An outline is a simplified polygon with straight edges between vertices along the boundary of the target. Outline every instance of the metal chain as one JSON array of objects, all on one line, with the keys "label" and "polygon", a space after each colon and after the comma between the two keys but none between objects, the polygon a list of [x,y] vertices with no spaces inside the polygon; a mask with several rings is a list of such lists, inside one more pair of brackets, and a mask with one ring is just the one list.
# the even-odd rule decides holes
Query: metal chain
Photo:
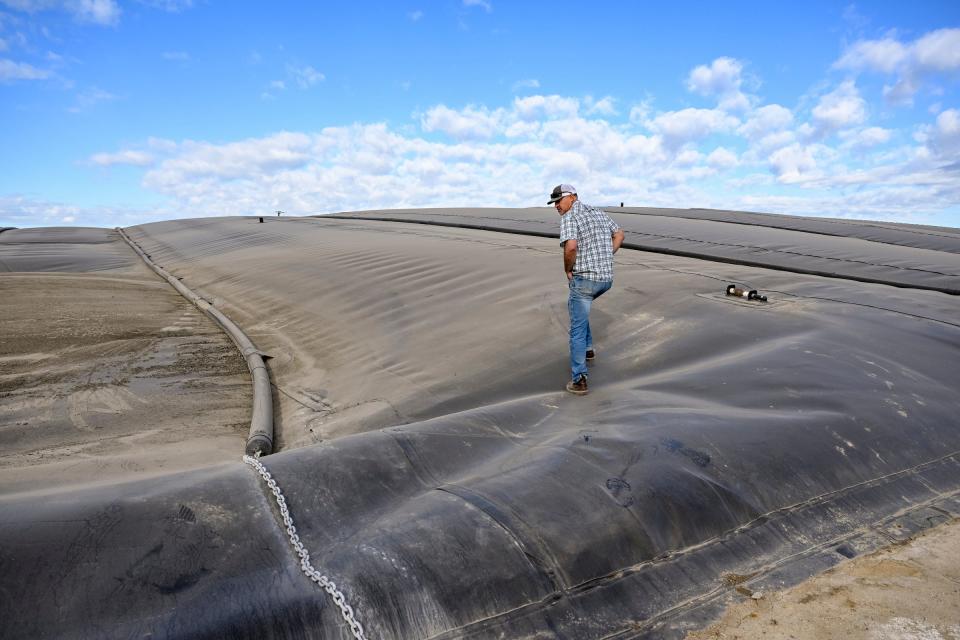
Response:
[{"label": "metal chain", "polygon": [[340,610],[343,618],[349,626],[353,635],[356,640],[366,640],[363,628],[359,621],[355,618],[353,608],[347,603],[343,594],[337,587],[335,583],[315,569],[310,562],[310,556],[300,539],[291,517],[284,497],[277,483],[263,464],[259,460],[259,450],[255,458],[244,454],[243,461],[257,470],[272,492],[280,510],[281,516],[291,543],[300,559],[300,567],[304,574],[326,591]]}]

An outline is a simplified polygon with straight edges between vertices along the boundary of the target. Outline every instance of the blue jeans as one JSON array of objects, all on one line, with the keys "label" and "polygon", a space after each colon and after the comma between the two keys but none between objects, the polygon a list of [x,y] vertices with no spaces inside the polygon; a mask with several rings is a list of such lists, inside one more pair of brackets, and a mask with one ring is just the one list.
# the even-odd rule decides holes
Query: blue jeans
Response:
[{"label": "blue jeans", "polygon": [[570,319],[569,339],[572,380],[577,381],[581,375],[587,375],[587,369],[585,355],[587,349],[593,347],[589,318],[592,301],[610,289],[613,283],[609,281],[603,282],[590,280],[574,276],[569,282],[569,291],[568,308]]}]

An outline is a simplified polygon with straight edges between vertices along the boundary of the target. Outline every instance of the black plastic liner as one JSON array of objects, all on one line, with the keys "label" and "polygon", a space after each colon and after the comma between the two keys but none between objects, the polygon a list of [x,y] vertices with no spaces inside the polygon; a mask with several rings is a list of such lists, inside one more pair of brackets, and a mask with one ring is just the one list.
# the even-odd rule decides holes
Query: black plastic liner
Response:
[{"label": "black plastic liner", "polygon": [[[313,564],[337,583],[371,638],[677,637],[708,620],[731,592],[730,582],[778,587],[960,514],[960,379],[955,372],[960,343],[960,299],[929,289],[954,287],[956,251],[898,246],[913,227],[873,226],[866,233],[889,234],[890,243],[763,227],[763,238],[742,241],[745,224],[683,219],[684,231],[647,227],[648,217],[615,214],[631,242],[643,233],[672,249],[689,244],[704,252],[769,261],[774,271],[723,262],[707,280],[713,261],[623,251],[614,290],[596,306],[597,335],[605,338],[587,398],[574,398],[543,384],[543,371],[564,367],[564,353],[535,370],[510,361],[510,321],[474,329],[492,333],[489,360],[476,355],[471,366],[506,379],[458,403],[438,385],[434,406],[393,404],[402,419],[262,458],[282,489]],[[0,614],[8,637],[345,638],[350,634],[329,598],[300,573],[270,496],[253,470],[239,462],[150,481],[39,497],[23,494],[0,497]],[[131,235],[168,270],[180,270],[211,296],[248,289],[257,300],[294,298],[288,310],[239,305],[251,325],[287,326],[309,302],[308,291],[324,290],[332,317],[363,313],[393,291],[420,290],[433,263],[419,254],[404,264],[372,265],[352,239],[389,237],[402,253],[405,233],[424,245],[459,248],[468,267],[474,255],[503,255],[504,294],[517,306],[524,289],[511,289],[507,257],[521,250],[495,244],[495,233],[416,237],[416,225],[369,220],[291,220],[260,225],[239,218],[145,225]],[[507,228],[513,233],[552,233],[549,210],[374,213],[365,216]],[[396,298],[394,369],[410,369],[401,339],[421,321]],[[462,279],[444,300],[417,299],[455,321],[474,293]],[[722,283],[746,280],[762,290],[784,290],[765,303],[727,299]],[[659,314],[664,330],[623,328],[640,313]],[[828,264],[836,277],[823,279],[783,270]],[[282,245],[271,260],[252,265],[246,252]],[[458,355],[457,345],[441,341],[424,359]],[[559,271],[559,249],[533,238],[534,262],[543,246]],[[513,351],[546,358],[551,348],[513,346]],[[335,296],[345,261],[354,275]],[[875,275],[895,281],[896,287],[858,281]],[[303,332],[320,331],[323,323],[308,316]],[[304,259],[304,249],[323,240],[323,250]],[[461,265],[450,263],[445,277],[458,278]],[[292,384],[280,369],[277,386]]]}]

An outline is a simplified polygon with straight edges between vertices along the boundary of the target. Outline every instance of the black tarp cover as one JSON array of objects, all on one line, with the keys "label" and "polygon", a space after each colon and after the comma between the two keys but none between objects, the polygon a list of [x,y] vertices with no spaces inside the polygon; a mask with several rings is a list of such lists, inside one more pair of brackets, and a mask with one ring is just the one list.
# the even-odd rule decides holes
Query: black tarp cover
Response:
[{"label": "black tarp cover", "polygon": [[[235,319],[266,354],[276,388],[279,452],[263,459],[282,488],[313,564],[336,581],[372,638],[676,637],[707,619],[739,583],[780,586],[960,513],[960,375],[960,298],[942,291],[957,288],[960,243],[955,230],[717,212],[611,211],[634,244],[655,243],[662,252],[619,252],[615,287],[595,305],[592,321],[599,350],[588,397],[566,395],[565,295],[558,243],[529,233],[556,233],[556,214],[550,209],[371,212],[344,219],[217,218],[156,223],[127,230],[152,258]],[[300,573],[267,491],[239,461],[144,482],[34,495],[0,495],[0,616],[10,637],[346,638],[349,633],[329,599]],[[767,305],[724,297],[726,283],[742,283],[768,294]]]}]

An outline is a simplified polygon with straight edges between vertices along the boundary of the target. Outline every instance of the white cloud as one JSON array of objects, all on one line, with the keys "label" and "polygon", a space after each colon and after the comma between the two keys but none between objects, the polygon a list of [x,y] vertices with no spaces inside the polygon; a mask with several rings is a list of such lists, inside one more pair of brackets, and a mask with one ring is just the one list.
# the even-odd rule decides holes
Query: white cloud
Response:
[{"label": "white cloud", "polygon": [[891,130],[878,127],[870,127],[864,129],[841,132],[840,137],[846,141],[846,146],[855,149],[868,149],[879,145],[884,144],[890,140],[892,134]]},{"label": "white cloud", "polygon": [[770,104],[757,109],[750,114],[745,123],[738,128],[738,132],[749,139],[761,138],[773,132],[780,131],[790,126],[793,122],[793,113],[788,109],[777,104]]},{"label": "white cloud", "polygon": [[933,151],[939,156],[947,158],[957,162],[960,157],[960,110],[956,109],[943,110],[937,117],[935,125],[930,137],[930,145]]},{"label": "white cloud", "polygon": [[279,171],[300,168],[310,157],[311,137],[305,134],[284,132],[258,139],[251,139],[220,145],[187,141],[178,147],[178,155],[159,163],[158,167],[147,174],[144,181],[162,187],[169,187],[169,179],[178,180],[175,176],[187,174],[201,178],[214,177],[227,180],[251,178],[258,175],[269,176]]},{"label": "white cloud", "polygon": [[91,156],[90,162],[99,166],[127,165],[138,166],[148,166],[153,164],[154,160],[153,156],[146,152],[134,150],[125,150],[114,153],[98,153]]},{"label": "white cloud", "polygon": [[796,140],[796,134],[791,131],[779,131],[765,135],[756,141],[754,145],[758,150],[764,150],[768,151],[789,145]]},{"label": "white cloud", "polygon": [[176,61],[187,61],[191,58],[188,53],[181,51],[171,51],[162,53],[162,57],[167,60]]},{"label": "white cloud", "polygon": [[172,13],[178,13],[193,7],[193,0],[138,0],[138,3]]},{"label": "white cloud", "polygon": [[[950,167],[960,149],[960,110],[947,108],[918,131],[918,142],[892,149],[887,144],[904,132],[862,125],[838,129],[839,137],[805,142],[791,110],[775,104],[748,111],[744,122],[719,109],[686,109],[652,116],[645,104],[632,107],[634,118],[610,118],[593,108],[607,99],[554,95],[518,97],[501,108],[475,104],[456,109],[440,104],[414,116],[416,125],[393,129],[382,122],[325,128],[316,132],[286,132],[224,144],[154,139],[130,149],[90,156],[92,166],[143,166],[143,187],[169,199],[168,216],[250,214],[278,209],[299,214],[373,208],[468,206],[482,200],[492,206],[542,206],[544,192],[558,182],[574,182],[592,205],[625,202],[655,206],[702,206],[780,210],[788,204],[797,213],[819,203],[850,203],[847,214],[912,215],[914,211],[953,206],[960,200],[960,184]],[[835,125],[829,101],[822,102],[824,127]],[[718,132],[724,134],[722,146],[703,139]]]},{"label": "white cloud", "polygon": [[693,149],[683,149],[675,158],[673,164],[677,166],[684,167],[692,166],[700,162],[703,157],[701,153]]},{"label": "white cloud", "polygon": [[482,8],[488,13],[492,12],[493,7],[491,3],[487,0],[463,0],[463,7],[469,7],[473,6]]},{"label": "white cloud", "polygon": [[738,159],[735,153],[723,147],[718,147],[707,156],[707,164],[712,167],[719,170],[725,170],[730,169],[738,165]]},{"label": "white cloud", "polygon": [[511,89],[515,92],[525,89],[536,89],[540,87],[540,82],[536,79],[525,79],[514,82]]},{"label": "white cloud", "polygon": [[949,109],[939,114],[937,121],[937,130],[941,135],[954,136],[960,135],[960,112],[956,109]]},{"label": "white cloud", "polygon": [[698,66],[691,71],[687,79],[687,88],[691,91],[706,96],[713,96],[719,99],[719,107],[724,110],[737,111],[748,109],[750,105],[750,98],[741,91],[743,64],[738,60],[727,57],[722,57],[714,60],[710,66],[702,65]]},{"label": "white cloud", "polygon": [[66,6],[74,15],[79,21],[108,26],[113,26],[119,23],[121,12],[119,5],[113,0],[68,0]]},{"label": "white cloud", "polygon": [[99,104],[116,100],[120,97],[98,88],[92,88],[82,92],[77,95],[75,104],[66,110],[72,113],[80,113],[88,110]]},{"label": "white cloud", "polygon": [[540,131],[541,123],[536,121],[518,121],[509,125],[504,131],[504,135],[508,138],[529,137],[533,137]]},{"label": "white cloud", "polygon": [[563,176],[563,180],[582,183],[589,174],[590,168],[586,160],[581,154],[574,152],[559,150],[551,154],[544,162],[544,168],[548,174],[552,175]]},{"label": "white cloud", "polygon": [[514,110],[521,120],[534,120],[539,118],[574,117],[578,114],[580,103],[578,99],[553,95],[546,96],[540,95],[528,96],[530,97],[516,98],[513,105]]},{"label": "white cloud", "polygon": [[662,113],[646,123],[650,130],[660,134],[671,144],[682,144],[686,142],[701,139],[715,132],[732,130],[740,124],[739,120],[721,110],[713,109],[704,109],[689,108],[678,111]]},{"label": "white cloud", "polygon": [[0,82],[6,82],[18,80],[36,80],[48,78],[51,74],[49,71],[37,68],[29,64],[16,62],[8,59],[0,59]]},{"label": "white cloud", "polygon": [[6,51],[10,48],[6,40],[2,38],[0,38],[0,52]]},{"label": "white cloud", "polygon": [[921,68],[940,71],[954,71],[960,69],[960,29],[942,29],[928,33],[915,42],[913,49],[915,59]]},{"label": "white cloud", "polygon": [[175,141],[154,137],[147,138],[147,146],[159,152],[172,153],[177,149],[177,145]]},{"label": "white cloud", "polygon": [[423,17],[424,13],[422,10],[415,10],[407,14],[409,19],[413,22],[417,22]]},{"label": "white cloud", "polygon": [[599,100],[595,100],[589,96],[585,100],[585,107],[587,115],[600,115],[613,116],[619,114],[615,107],[615,99],[610,96],[607,96]]},{"label": "white cloud", "polygon": [[325,79],[325,75],[316,70],[311,66],[307,65],[302,67],[290,67],[288,70],[290,75],[301,89],[306,89],[317,84]]},{"label": "white cloud", "polygon": [[714,60],[710,66],[701,65],[693,69],[688,76],[687,84],[689,89],[698,93],[709,96],[722,94],[740,89],[742,64],[733,58],[723,57]]},{"label": "white cloud", "polygon": [[430,132],[439,131],[458,139],[481,139],[493,137],[499,131],[502,111],[490,111],[484,107],[480,108],[469,106],[462,110],[458,111],[449,108],[444,105],[439,105],[428,110],[421,118],[421,125],[424,131]]},{"label": "white cloud", "polygon": [[884,87],[884,96],[891,102],[897,104],[911,104],[913,97],[923,84],[930,76],[940,73],[954,73],[960,70],[960,28],[948,28],[930,32],[912,42],[904,43],[891,36],[878,40],[861,40],[850,46],[834,64],[835,68],[858,71],[871,71],[894,76],[894,83]]},{"label": "white cloud", "polygon": [[880,40],[859,41],[848,47],[839,60],[834,63],[834,68],[858,70],[868,69],[892,74],[902,66],[909,56],[909,48],[891,37]]},{"label": "white cloud", "polygon": [[863,122],[866,117],[866,103],[859,93],[853,81],[848,79],[830,93],[823,95],[812,111],[813,118],[821,131],[828,132],[842,128],[857,125]]},{"label": "white cloud", "polygon": [[73,225],[108,227],[119,226],[126,226],[175,217],[176,213],[168,210],[154,210],[146,211],[131,207],[99,206],[86,208],[63,203],[30,198],[22,195],[0,196],[0,217],[6,225],[24,227],[37,227]]},{"label": "white cloud", "polygon": [[0,197],[0,216],[6,221],[4,225],[25,226],[55,226],[63,224],[70,224],[76,221],[80,207],[43,201],[33,200],[23,196],[10,196]]},{"label": "white cloud", "polygon": [[891,85],[885,84],[883,88],[883,95],[889,103],[899,105],[911,105],[913,101],[913,97],[919,89],[919,83],[914,75],[904,75],[897,80],[895,84]]},{"label": "white cloud", "polygon": [[801,146],[798,142],[778,150],[771,154],[769,161],[770,167],[776,174],[780,182],[785,183],[799,182],[805,178],[816,177],[817,162],[814,156],[813,146]]},{"label": "white cloud", "polygon": [[634,124],[642,124],[648,120],[651,111],[650,100],[646,100],[638,104],[632,106],[629,113],[629,121]]},{"label": "white cloud", "polygon": [[[24,50],[28,49],[29,43],[27,36],[22,31],[18,31],[8,35],[6,42],[8,47],[18,48]],[[0,27],[2,27],[2,23],[0,23]]]},{"label": "white cloud", "polygon": [[62,9],[72,14],[77,21],[108,26],[114,26],[119,23],[121,9],[115,0],[0,0],[5,5],[13,9],[30,13],[34,13],[56,9]]},{"label": "white cloud", "polygon": [[[467,204],[496,193],[498,205],[527,206],[541,203],[544,190],[561,180],[577,180],[592,186],[590,193],[606,195],[608,203],[627,196],[638,202],[638,192],[654,184],[681,183],[714,170],[706,167],[694,167],[668,175],[670,158],[658,139],[624,131],[604,121],[578,117],[557,120],[544,114],[542,121],[525,121],[513,110],[470,107],[455,111],[440,104],[421,116],[425,129],[446,137],[431,141],[412,134],[400,135],[382,124],[327,128],[316,134],[286,134],[221,145],[189,141],[178,144],[158,139],[148,145],[156,162],[144,175],[144,186],[172,199],[179,210],[215,213],[250,213],[277,208],[296,213],[365,208]],[[103,154],[101,164],[121,160],[120,154]],[[496,141],[485,136],[490,127],[499,127]],[[505,124],[515,128],[513,138],[506,137]],[[654,197],[667,197],[668,192],[661,190]],[[655,180],[636,177],[656,174]]]},{"label": "white cloud", "polygon": [[50,9],[60,3],[54,0],[0,0],[0,4],[4,5],[15,10],[23,11],[31,13]]}]

